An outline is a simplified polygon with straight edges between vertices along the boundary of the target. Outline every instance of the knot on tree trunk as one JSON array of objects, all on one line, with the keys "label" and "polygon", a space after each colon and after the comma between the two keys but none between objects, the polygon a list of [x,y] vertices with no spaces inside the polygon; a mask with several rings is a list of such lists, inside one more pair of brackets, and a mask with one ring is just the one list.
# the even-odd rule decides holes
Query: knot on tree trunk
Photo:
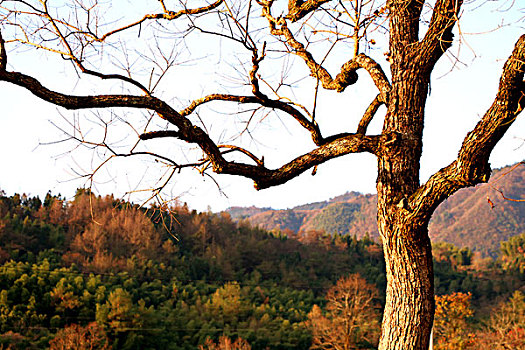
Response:
[{"label": "knot on tree trunk", "polygon": [[476,162],[464,164],[464,163],[460,161],[457,162],[456,166],[459,171],[458,174],[461,180],[459,180],[468,186],[473,186],[480,183],[486,183],[490,179],[491,173],[491,166],[487,161],[479,160]]},{"label": "knot on tree trunk", "polygon": [[489,163],[488,162],[484,162],[479,164],[477,165],[479,166],[474,167],[469,174],[469,178],[472,182],[474,184],[482,183],[486,183],[490,179],[491,173],[491,167]]},{"label": "knot on tree trunk", "polygon": [[358,80],[358,75],[356,71],[354,70],[350,70],[348,71],[343,71],[337,75],[335,80],[339,83],[336,89],[337,92],[341,92],[344,91],[347,86],[355,84]]}]

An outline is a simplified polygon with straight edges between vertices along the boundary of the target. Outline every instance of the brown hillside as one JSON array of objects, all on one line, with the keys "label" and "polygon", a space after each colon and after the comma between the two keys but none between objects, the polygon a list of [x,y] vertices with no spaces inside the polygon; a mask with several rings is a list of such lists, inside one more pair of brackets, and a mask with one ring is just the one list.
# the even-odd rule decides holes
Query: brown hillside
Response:
[{"label": "brown hillside", "polygon": [[[467,246],[485,256],[489,255],[496,256],[499,252],[500,242],[525,231],[525,201],[516,201],[516,199],[525,199],[525,164],[522,162],[510,167],[494,170],[489,184],[481,184],[474,188],[463,189],[452,196],[438,207],[429,225],[429,230],[432,240],[452,243],[460,247]],[[351,192],[324,202],[308,204],[286,210],[250,210],[255,214],[243,216],[253,224],[267,229],[290,230],[297,232],[307,232],[313,230],[323,230],[328,233],[352,234],[361,237],[368,233],[378,240],[376,221],[376,195],[364,195]]]},{"label": "brown hillside", "polygon": [[495,170],[488,184],[481,184],[475,187],[461,190],[439,206],[430,223],[429,230],[431,237],[434,241],[445,241],[460,246],[468,246],[484,255],[493,255],[499,252],[500,242],[506,240],[511,237],[525,232],[525,202],[514,201],[503,197],[514,199],[525,199],[525,164],[519,164],[515,166]]}]

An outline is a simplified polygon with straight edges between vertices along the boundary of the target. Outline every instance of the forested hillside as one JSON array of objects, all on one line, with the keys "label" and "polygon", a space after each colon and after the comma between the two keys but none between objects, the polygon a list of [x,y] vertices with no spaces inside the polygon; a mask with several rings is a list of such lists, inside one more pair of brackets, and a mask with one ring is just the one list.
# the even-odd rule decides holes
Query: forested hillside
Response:
[{"label": "forested hillside", "polygon": [[[375,348],[385,287],[384,264],[380,246],[366,236],[360,239],[350,235],[326,235],[317,230],[298,237],[252,227],[246,222],[235,223],[228,214],[197,213],[184,206],[140,208],[112,197],[98,197],[80,189],[72,201],[50,194],[42,201],[36,197],[0,195],[0,349],[68,349],[75,343],[81,349],[194,349],[224,349],[215,344],[233,342],[245,349],[306,349],[317,342],[326,329],[336,330],[340,321],[332,311],[334,289],[352,282],[371,296],[369,305],[351,312],[362,316],[358,332],[351,337],[359,348]],[[505,243],[504,258],[488,265],[474,261],[472,252],[468,248],[460,249],[448,243],[435,246],[435,286],[437,294],[470,293],[468,302],[480,310],[480,321],[494,304],[504,300],[524,284],[525,258],[523,254],[525,239],[524,235]]]},{"label": "forested hillside", "polygon": [[[468,247],[484,256],[496,256],[500,249],[500,242],[525,232],[525,164],[520,163],[513,166],[494,170],[490,182],[473,188],[463,189],[452,196],[438,207],[429,225],[429,231],[434,242],[446,241],[461,247]],[[252,207],[245,210],[237,207],[228,210],[234,218],[247,220],[255,225],[268,230],[290,230],[301,235],[313,230],[319,230],[331,234],[337,233],[355,235],[362,238],[367,233],[378,241],[376,200],[376,195],[364,195],[352,192],[325,201],[303,205],[287,210],[259,209]]]}]

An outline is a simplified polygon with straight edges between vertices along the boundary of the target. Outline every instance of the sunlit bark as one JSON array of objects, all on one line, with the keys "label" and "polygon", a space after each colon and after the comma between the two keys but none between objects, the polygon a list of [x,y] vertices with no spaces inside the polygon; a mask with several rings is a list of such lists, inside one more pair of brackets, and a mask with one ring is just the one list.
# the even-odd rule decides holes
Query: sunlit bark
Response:
[{"label": "sunlit bark", "polygon": [[[426,2],[419,0],[364,1],[369,8],[366,13],[361,1],[331,1],[327,0],[289,1],[287,15],[273,7],[277,1],[263,0],[240,2],[219,0],[171,11],[164,1],[160,1],[161,11],[147,14],[140,18],[107,30],[99,28],[93,8],[76,1],[72,8],[76,15],[66,20],[48,8],[48,2],[5,1],[1,3],[0,80],[26,89],[42,100],[67,109],[80,110],[107,108],[145,110],[155,119],[163,120],[169,126],[165,129],[146,129],[137,133],[136,145],[154,139],[167,138],[197,146],[204,156],[192,162],[182,162],[158,153],[135,151],[135,145],[127,152],[117,151],[104,140],[97,142],[87,141],[76,128],[70,135],[71,139],[92,147],[104,149],[111,155],[95,169],[91,177],[113,157],[152,156],[172,170],[166,181],[153,190],[155,195],[181,169],[197,168],[202,175],[210,172],[242,176],[253,180],[257,190],[282,184],[313,168],[331,159],[352,153],[367,152],[378,158],[378,225],[384,249],[387,269],[387,295],[379,349],[427,350],[434,311],[432,253],[427,227],[432,213],[442,201],[459,189],[487,181],[490,175],[489,156],[495,146],[522,110],[524,105],[525,35],[520,38],[504,67],[496,97],[493,104],[476,126],[466,137],[456,160],[436,173],[425,184],[420,184],[420,164],[426,101],[429,90],[430,77],[435,65],[453,43],[453,33],[462,5],[462,0],[436,0],[426,33],[420,33],[421,15]],[[141,31],[146,24],[177,21],[186,18],[189,28],[182,30],[182,37],[193,31],[227,40],[239,46],[252,57],[243,83],[251,90],[245,95],[216,92],[195,99],[183,108],[177,109],[171,100],[161,98],[154,89],[173,63],[168,56],[162,56],[166,66],[156,82],[146,83],[137,78],[129,64],[123,74],[102,72],[89,65],[90,55],[103,54],[111,45],[108,41],[134,30]],[[312,139],[314,148],[273,169],[267,166],[262,155],[236,144],[218,142],[197,121],[199,108],[219,101],[224,104],[235,104],[254,109],[252,116],[259,110],[272,111],[298,124]],[[68,60],[85,76],[118,81],[125,86],[120,94],[76,95],[55,91],[37,78],[10,69],[11,56],[7,49],[13,43],[44,50]],[[317,96],[319,88],[343,92],[359,82],[358,70],[369,75],[378,91],[353,132],[343,130],[335,135],[323,135],[316,119]],[[260,71],[261,65],[266,62],[271,45],[274,52],[299,57],[315,85],[313,108],[280,95],[279,89],[287,84],[284,80],[272,86]],[[360,50],[367,31],[388,26],[390,80],[376,59]],[[338,69],[331,71],[325,60],[337,43],[346,40],[354,46]],[[386,107],[383,129],[379,135],[368,135],[366,130],[381,106]],[[315,44],[310,35],[322,33],[333,38],[333,43],[323,56],[314,51]],[[214,32],[199,26],[195,20],[199,16],[213,16],[223,26]],[[265,37],[259,27],[251,26],[256,13],[267,27]],[[327,23],[308,21],[324,14],[329,19]],[[159,41],[169,28],[159,26],[163,34],[151,37]],[[6,31],[7,25],[16,27],[18,31]],[[228,158],[233,153],[244,158]]]}]

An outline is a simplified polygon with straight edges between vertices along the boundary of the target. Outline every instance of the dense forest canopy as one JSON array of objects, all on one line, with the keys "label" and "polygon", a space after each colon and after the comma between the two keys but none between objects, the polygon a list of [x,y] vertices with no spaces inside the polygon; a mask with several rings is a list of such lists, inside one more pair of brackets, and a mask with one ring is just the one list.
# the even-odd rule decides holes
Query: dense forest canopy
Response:
[{"label": "dense forest canopy", "polygon": [[[380,319],[379,313],[384,304],[386,282],[381,247],[369,238],[357,239],[350,235],[329,235],[316,232],[300,238],[277,231],[270,232],[252,227],[245,222],[234,223],[227,214],[197,213],[180,204],[168,210],[155,207],[144,209],[111,197],[93,196],[88,190],[79,190],[72,201],[49,194],[43,199],[22,195],[0,196],[0,343],[6,349],[61,349],[68,344],[81,341],[101,349],[193,349],[240,339],[252,349],[303,349],[326,342],[339,342],[329,330],[339,328],[344,317],[354,317],[355,330],[347,334],[346,341],[368,349],[377,346]],[[434,245],[436,293],[446,299],[439,311],[446,319],[461,323],[465,332],[458,334],[445,322],[434,338],[441,343],[452,335],[473,349],[482,344],[497,344],[501,333],[507,341],[523,325],[525,308],[521,293],[506,302],[525,283],[525,234],[502,243],[502,259],[495,261],[477,261],[469,249],[441,243]],[[373,296],[362,310],[356,303],[352,308],[340,309],[337,302],[338,290],[350,294],[355,280],[363,296]],[[515,320],[503,326],[502,320],[489,318],[494,306],[516,309]],[[475,341],[467,331],[476,333]],[[512,344],[521,344],[518,336]]]}]

